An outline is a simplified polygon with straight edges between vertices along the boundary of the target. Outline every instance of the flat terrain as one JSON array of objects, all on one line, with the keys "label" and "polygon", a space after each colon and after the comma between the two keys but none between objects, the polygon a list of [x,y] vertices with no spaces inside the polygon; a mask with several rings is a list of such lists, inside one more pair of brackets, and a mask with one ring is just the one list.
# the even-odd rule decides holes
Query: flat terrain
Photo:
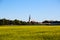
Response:
[{"label": "flat terrain", "polygon": [[37,26],[38,25],[31,26],[33,25],[29,26],[25,25],[27,26],[0,26],[0,40],[60,40],[60,26],[39,26],[41,25]]}]

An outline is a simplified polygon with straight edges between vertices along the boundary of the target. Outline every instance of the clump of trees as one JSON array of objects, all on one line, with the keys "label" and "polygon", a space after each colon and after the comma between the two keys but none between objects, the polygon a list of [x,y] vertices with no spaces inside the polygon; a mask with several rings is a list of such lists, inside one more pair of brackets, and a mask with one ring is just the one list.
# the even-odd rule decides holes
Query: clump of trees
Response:
[{"label": "clump of trees", "polygon": [[49,25],[60,25],[60,21],[50,21],[46,20],[42,22],[42,24]]},{"label": "clump of trees", "polygon": [[0,19],[0,25],[33,25],[38,24],[38,22],[30,21],[32,22],[27,22],[15,19],[16,20],[10,20],[3,18],[5,19]]}]

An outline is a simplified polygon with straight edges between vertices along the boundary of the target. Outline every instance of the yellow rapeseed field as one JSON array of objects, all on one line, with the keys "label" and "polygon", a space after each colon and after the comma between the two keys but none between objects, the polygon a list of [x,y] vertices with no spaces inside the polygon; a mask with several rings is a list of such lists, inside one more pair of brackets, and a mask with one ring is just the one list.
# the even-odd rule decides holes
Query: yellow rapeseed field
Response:
[{"label": "yellow rapeseed field", "polygon": [[5,25],[6,26],[0,26],[0,40],[60,40],[60,26],[53,26],[41,25],[28,25],[16,26],[17,25],[13,26],[9,26]]}]

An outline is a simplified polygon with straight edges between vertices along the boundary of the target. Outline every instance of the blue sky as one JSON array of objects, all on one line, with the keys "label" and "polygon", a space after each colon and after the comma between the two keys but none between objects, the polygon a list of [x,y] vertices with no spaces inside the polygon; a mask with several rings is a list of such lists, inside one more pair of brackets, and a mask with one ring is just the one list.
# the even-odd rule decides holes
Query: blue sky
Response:
[{"label": "blue sky", "polygon": [[29,15],[31,15],[31,20],[37,21],[50,20],[60,20],[60,0],[0,0],[0,18],[13,19],[17,19],[25,21],[29,21],[28,20]]}]

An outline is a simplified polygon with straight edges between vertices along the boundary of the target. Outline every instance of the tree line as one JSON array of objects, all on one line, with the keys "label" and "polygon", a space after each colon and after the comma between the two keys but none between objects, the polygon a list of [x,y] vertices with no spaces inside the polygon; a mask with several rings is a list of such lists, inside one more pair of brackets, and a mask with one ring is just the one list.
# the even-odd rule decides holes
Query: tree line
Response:
[{"label": "tree line", "polygon": [[60,25],[60,21],[50,21],[46,20],[42,22],[43,24],[48,25]]},{"label": "tree line", "polygon": [[5,19],[0,19],[0,25],[60,25],[60,21],[50,21],[46,20],[42,22],[28,21],[28,22],[15,19],[16,20],[10,20],[3,18]]},{"label": "tree line", "polygon": [[32,22],[21,21],[16,19],[14,20],[8,20],[4,18],[5,19],[0,19],[0,25],[31,25],[38,24],[38,22],[30,21]]}]

